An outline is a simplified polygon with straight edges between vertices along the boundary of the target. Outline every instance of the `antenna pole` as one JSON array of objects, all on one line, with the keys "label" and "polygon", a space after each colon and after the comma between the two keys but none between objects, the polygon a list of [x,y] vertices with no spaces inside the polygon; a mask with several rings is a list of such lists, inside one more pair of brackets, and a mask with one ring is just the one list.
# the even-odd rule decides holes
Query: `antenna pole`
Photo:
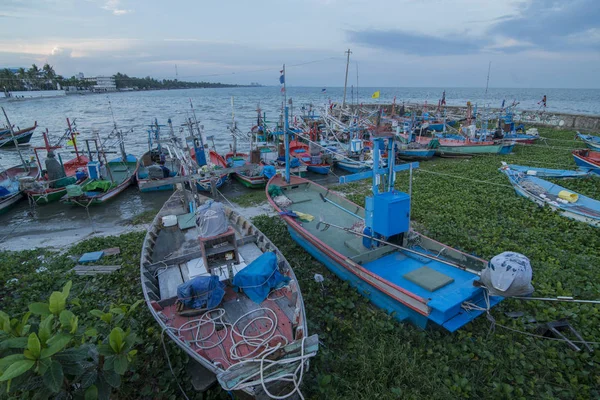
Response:
[{"label": "antenna pole", "polygon": [[2,106],[2,110],[8,125],[11,135],[13,142],[21,160],[23,167],[27,170],[29,170],[29,166],[25,161],[23,157],[19,148],[17,140],[14,135],[14,130],[10,122],[6,112],[4,108]]},{"label": "antenna pole", "polygon": [[347,60],[345,77],[345,81],[343,97],[342,109],[345,107],[346,101],[347,84],[348,76],[349,63],[349,59],[351,52],[349,48],[345,53],[346,55],[347,53]]}]

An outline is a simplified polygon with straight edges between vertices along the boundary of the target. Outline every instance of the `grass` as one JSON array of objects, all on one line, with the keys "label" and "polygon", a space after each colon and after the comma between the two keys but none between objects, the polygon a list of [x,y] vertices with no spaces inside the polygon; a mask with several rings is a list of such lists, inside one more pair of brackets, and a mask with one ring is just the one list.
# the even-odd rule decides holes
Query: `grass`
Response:
[{"label": "grass", "polygon": [[[600,353],[574,352],[563,343],[543,340],[506,330],[498,326],[494,331],[485,317],[479,318],[454,334],[437,329],[420,330],[408,324],[401,324],[385,313],[373,307],[353,289],[330,272],[290,239],[285,226],[277,217],[258,216],[253,221],[284,253],[294,268],[304,296],[310,333],[318,333],[323,344],[304,379],[303,394],[310,399],[460,399],[464,398],[515,399],[584,399],[600,397]],[[595,300],[600,290],[600,231],[585,224],[569,220],[516,195],[505,176],[496,170],[502,161],[525,165],[575,167],[568,149],[582,143],[562,141],[572,139],[572,132],[540,129],[550,146],[518,146],[513,155],[478,157],[468,160],[435,159],[421,164],[414,177],[412,217],[423,233],[454,247],[487,258],[506,250],[520,251],[531,259],[537,296],[570,296]],[[25,304],[44,298],[71,278],[75,282],[72,290],[81,300],[83,309],[101,308],[120,301],[130,303],[142,297],[139,279],[139,260],[143,233],[131,233],[119,237],[97,238],[80,243],[70,250],[71,255],[119,245],[122,252],[106,262],[124,265],[121,270],[109,276],[77,277],[67,272],[75,264],[64,255],[51,254],[42,250],[0,253],[0,274],[3,278],[0,296],[3,311],[13,314],[24,312]],[[174,399],[182,397],[163,354],[159,328],[144,308],[133,328],[144,340],[136,357],[136,372],[125,377],[117,398]],[[600,309],[594,305],[559,303],[523,302],[507,299],[490,313],[498,323],[521,331],[532,332],[534,324],[527,324],[529,317],[543,323],[566,317],[586,340],[600,341]],[[192,399],[229,399],[229,395],[217,388],[204,395],[194,393],[184,369],[187,359],[183,353],[169,344],[170,358],[178,380]],[[600,178],[593,179],[560,181],[567,188],[599,198]],[[364,183],[336,187],[362,205],[370,185]],[[398,174],[398,188],[407,189],[407,174]],[[523,311],[524,317],[516,319],[505,317],[506,311]],[[325,277],[323,287],[313,279],[317,272]],[[40,275],[34,270],[42,264],[49,269]],[[258,201],[264,191],[248,193]],[[3,283],[14,277],[20,280],[16,283]]]}]

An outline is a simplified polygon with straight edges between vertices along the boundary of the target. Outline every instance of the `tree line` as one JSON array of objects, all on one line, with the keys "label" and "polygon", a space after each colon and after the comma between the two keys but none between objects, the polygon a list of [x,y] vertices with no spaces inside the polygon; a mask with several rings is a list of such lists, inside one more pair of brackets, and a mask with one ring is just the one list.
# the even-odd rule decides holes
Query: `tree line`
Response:
[{"label": "tree line", "polygon": [[[74,76],[66,78],[61,75],[57,74],[52,66],[46,63],[41,69],[34,63],[28,70],[22,67],[14,71],[8,68],[0,69],[0,91],[6,91],[11,92],[15,91],[38,90],[56,90],[59,83],[62,88],[69,86],[77,87],[79,89],[87,89],[96,84],[93,80],[84,79]],[[236,87],[242,85],[236,85],[207,82],[191,82],[167,79],[159,80],[148,76],[143,78],[131,77],[120,72],[112,76],[114,77],[117,89],[132,88],[143,90],[144,89],[171,89]]]}]

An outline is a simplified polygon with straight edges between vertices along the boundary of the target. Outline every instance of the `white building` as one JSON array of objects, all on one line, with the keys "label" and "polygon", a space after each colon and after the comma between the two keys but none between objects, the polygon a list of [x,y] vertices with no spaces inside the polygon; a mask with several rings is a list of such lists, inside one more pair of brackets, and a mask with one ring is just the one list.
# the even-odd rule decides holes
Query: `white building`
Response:
[{"label": "white building", "polygon": [[95,92],[108,92],[117,90],[115,81],[114,77],[110,76],[100,76],[96,77],[89,77],[84,80],[90,81],[94,81],[95,85],[91,88]]}]

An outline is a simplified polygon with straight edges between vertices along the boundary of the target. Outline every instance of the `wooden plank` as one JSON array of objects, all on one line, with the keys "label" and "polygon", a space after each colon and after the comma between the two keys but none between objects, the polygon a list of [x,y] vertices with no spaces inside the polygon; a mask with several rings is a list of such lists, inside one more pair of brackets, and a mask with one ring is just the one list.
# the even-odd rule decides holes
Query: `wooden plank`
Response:
[{"label": "wooden plank", "polygon": [[101,251],[103,251],[105,256],[117,255],[120,254],[120,248],[118,247],[114,247],[112,248],[108,248]]},{"label": "wooden plank", "polygon": [[122,267],[119,265],[112,265],[108,266],[100,265],[76,265],[72,270],[78,275],[88,275],[105,274],[109,274],[115,271],[120,269]]}]

